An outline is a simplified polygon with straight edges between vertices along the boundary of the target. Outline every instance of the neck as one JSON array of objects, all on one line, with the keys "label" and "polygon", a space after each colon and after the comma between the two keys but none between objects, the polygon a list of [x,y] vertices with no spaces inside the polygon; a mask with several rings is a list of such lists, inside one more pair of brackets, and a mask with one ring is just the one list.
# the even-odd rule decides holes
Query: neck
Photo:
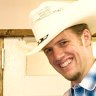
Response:
[{"label": "neck", "polygon": [[88,60],[91,61],[87,63],[88,67],[86,67],[86,70],[83,74],[79,79],[75,81],[71,81],[71,86],[73,87],[81,82],[86,75],[89,71],[96,60],[92,55],[92,58]]}]

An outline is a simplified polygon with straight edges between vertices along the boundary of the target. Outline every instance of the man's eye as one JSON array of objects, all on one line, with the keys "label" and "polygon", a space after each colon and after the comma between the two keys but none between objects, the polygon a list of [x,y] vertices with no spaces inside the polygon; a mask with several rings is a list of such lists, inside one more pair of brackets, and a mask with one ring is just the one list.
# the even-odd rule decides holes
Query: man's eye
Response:
[{"label": "man's eye", "polygon": [[63,40],[58,43],[62,46],[65,46],[67,43],[67,41]]},{"label": "man's eye", "polygon": [[52,48],[48,48],[44,50],[44,52],[46,55],[51,53],[52,52]]}]

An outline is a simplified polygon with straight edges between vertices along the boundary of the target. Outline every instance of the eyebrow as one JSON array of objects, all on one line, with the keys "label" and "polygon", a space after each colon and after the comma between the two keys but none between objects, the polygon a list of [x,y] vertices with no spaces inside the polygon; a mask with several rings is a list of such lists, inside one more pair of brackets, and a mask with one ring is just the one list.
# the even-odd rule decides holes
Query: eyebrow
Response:
[{"label": "eyebrow", "polygon": [[62,41],[66,41],[66,39],[62,38],[55,43],[58,43]]}]

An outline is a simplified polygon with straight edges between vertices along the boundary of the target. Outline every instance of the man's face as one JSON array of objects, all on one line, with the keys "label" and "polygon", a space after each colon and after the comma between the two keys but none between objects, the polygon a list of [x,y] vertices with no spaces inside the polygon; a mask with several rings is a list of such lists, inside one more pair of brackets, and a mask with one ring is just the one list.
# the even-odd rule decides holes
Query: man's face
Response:
[{"label": "man's face", "polygon": [[87,62],[86,56],[86,52],[85,50],[87,49],[84,42],[83,43],[84,39],[83,41],[84,37],[82,40],[81,37],[77,37],[77,35],[70,29],[68,29],[61,33],[56,37],[43,49],[46,55],[47,56],[50,63],[55,69],[67,79],[71,81],[74,81],[79,79],[82,78],[83,75],[86,70]]}]

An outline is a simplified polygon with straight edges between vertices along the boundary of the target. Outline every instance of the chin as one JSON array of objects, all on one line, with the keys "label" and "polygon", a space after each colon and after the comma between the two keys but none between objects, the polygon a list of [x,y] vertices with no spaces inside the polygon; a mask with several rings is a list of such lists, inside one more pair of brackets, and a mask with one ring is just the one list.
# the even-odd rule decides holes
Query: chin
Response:
[{"label": "chin", "polygon": [[69,76],[65,76],[63,75],[67,80],[72,81],[76,81],[80,79],[81,74],[78,72],[78,73],[72,76],[70,74]]}]

